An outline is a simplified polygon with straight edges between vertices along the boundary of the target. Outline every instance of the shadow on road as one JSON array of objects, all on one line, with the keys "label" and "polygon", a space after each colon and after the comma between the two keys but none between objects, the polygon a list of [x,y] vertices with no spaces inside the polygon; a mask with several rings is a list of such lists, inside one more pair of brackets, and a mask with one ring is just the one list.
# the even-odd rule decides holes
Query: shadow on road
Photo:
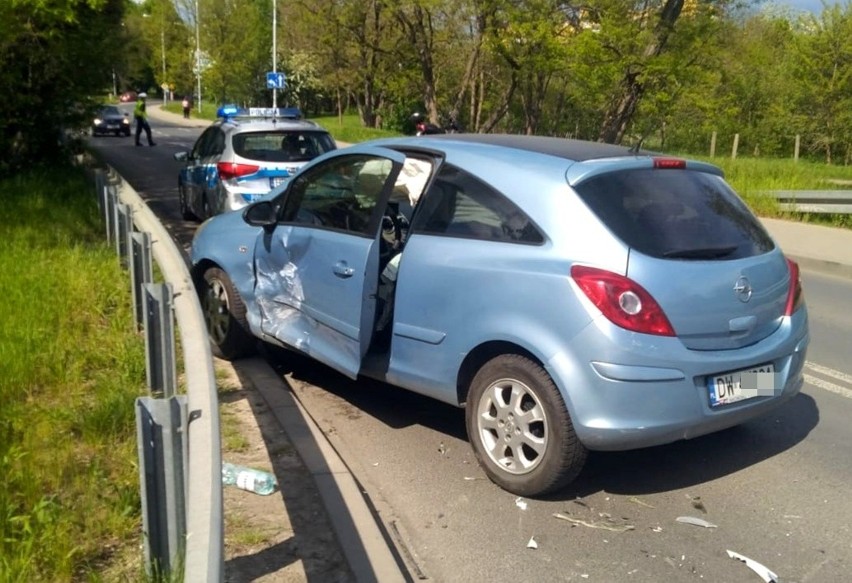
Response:
[{"label": "shadow on road", "polygon": [[[622,452],[591,452],[584,470],[575,482],[551,499],[569,499],[586,496],[599,491],[629,495],[640,495],[679,489],[718,479],[773,457],[791,448],[803,440],[818,423],[819,413],[816,403],[810,396],[801,393],[784,405],[761,418],[724,431],[667,445]],[[275,351],[269,354],[269,362],[279,375],[290,374],[293,378],[336,396],[392,428],[420,425],[463,441],[467,441],[463,410],[405,390],[367,379],[353,381],[318,363],[295,354]]]}]

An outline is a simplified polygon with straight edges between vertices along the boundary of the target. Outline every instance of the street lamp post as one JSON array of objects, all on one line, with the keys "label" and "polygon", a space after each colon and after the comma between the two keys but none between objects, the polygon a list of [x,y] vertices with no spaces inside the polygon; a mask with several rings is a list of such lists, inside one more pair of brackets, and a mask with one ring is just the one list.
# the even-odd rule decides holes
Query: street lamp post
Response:
[{"label": "street lamp post", "polygon": [[[272,36],[273,43],[272,44],[272,71],[277,74],[277,49],[276,51],[277,43],[277,0],[273,0],[273,13]],[[272,91],[273,97],[273,108],[277,109],[277,87],[273,87]]]},{"label": "street lamp post", "polygon": [[[161,41],[162,63],[162,76],[163,80],[162,82],[164,86],[168,87],[168,82],[166,68],[165,36],[165,31],[164,26],[161,30]],[[166,104],[168,103],[169,91],[167,87],[164,91],[164,100]]]},{"label": "street lamp post", "polygon": [[201,102],[202,98],[201,93],[201,61],[200,40],[199,17],[198,0],[195,0],[195,21],[196,43],[196,65],[197,87],[197,107],[200,114],[201,111]]}]

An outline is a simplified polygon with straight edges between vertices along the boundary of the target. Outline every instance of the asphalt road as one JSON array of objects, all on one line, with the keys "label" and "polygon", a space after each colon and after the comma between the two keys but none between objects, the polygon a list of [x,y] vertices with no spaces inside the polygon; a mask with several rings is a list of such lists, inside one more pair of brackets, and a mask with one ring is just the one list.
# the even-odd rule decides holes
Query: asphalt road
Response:
[{"label": "asphalt road", "polygon": [[[370,381],[353,382],[323,367],[294,357],[272,363],[293,385],[298,396],[362,484],[415,578],[436,581],[540,582],[545,581],[672,581],[757,582],[762,579],[744,563],[728,557],[729,549],[767,566],[784,582],[844,582],[852,580],[852,499],[848,496],[852,476],[852,315],[847,308],[852,294],[852,281],[805,269],[803,276],[811,321],[812,343],[808,354],[807,383],[801,395],[768,417],[720,433],[671,445],[630,452],[592,454],[582,475],[568,490],[547,500],[522,500],[492,485],[476,465],[465,436],[463,411],[410,393]],[[146,200],[185,248],[196,225],[180,219],[177,207],[175,151],[188,148],[201,129],[154,123],[156,147],[134,147],[132,138],[96,138],[91,142]],[[678,522],[679,517],[700,518],[715,528]]]}]

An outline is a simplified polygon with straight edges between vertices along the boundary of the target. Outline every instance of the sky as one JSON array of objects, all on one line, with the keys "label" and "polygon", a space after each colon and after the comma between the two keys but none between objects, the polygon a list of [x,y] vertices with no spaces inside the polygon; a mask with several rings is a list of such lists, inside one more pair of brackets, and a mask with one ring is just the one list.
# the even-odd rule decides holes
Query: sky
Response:
[{"label": "sky", "polygon": [[[808,11],[818,15],[822,12],[823,5],[821,0],[771,0],[771,2],[780,5],[786,5],[798,10]],[[826,5],[843,4],[850,0],[827,0]]]}]

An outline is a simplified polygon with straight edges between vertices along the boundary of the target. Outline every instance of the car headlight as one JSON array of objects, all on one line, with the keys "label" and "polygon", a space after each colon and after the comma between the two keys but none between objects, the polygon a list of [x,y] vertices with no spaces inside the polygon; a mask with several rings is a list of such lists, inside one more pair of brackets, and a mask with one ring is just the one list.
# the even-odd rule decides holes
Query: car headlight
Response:
[{"label": "car headlight", "polygon": [[122,119],[122,123],[125,125],[129,125],[130,123],[129,119],[125,117],[125,118]]},{"label": "car headlight", "polygon": [[103,121],[99,118],[95,118],[94,121],[94,125],[100,125],[102,122]]}]

